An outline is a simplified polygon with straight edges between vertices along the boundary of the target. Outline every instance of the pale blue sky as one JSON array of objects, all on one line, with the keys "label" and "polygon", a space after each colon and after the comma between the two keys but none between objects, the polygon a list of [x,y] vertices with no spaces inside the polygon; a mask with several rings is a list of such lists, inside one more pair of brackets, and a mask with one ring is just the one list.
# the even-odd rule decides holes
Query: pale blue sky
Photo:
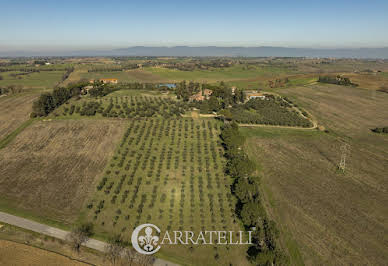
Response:
[{"label": "pale blue sky", "polygon": [[226,0],[166,1],[111,1],[87,0],[49,1],[45,0],[9,1],[0,0],[0,50],[31,49],[65,49],[112,48],[138,45],[157,46],[188,45],[251,46],[320,47],[388,47],[388,0],[326,0],[322,1],[312,0],[230,1]]}]

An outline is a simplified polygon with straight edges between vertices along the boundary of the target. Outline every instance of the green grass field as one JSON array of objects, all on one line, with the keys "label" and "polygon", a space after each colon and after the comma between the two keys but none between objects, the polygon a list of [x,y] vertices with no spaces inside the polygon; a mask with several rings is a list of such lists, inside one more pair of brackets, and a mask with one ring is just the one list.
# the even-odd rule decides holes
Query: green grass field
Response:
[{"label": "green grass field", "polygon": [[207,82],[214,82],[247,79],[263,76],[270,76],[272,75],[286,73],[287,71],[286,69],[277,67],[261,67],[253,66],[255,67],[237,66],[230,67],[218,69],[206,70],[183,71],[163,68],[146,68],[143,70],[159,76],[165,79],[173,81],[188,80]]},{"label": "green grass field", "polygon": [[46,71],[36,72],[30,73],[26,75],[21,75],[14,77],[11,76],[11,74],[15,74],[22,73],[19,71],[13,71],[9,72],[4,72],[0,73],[3,78],[0,82],[0,86],[7,86],[12,85],[19,86],[27,88],[52,88],[60,82],[65,71]]}]

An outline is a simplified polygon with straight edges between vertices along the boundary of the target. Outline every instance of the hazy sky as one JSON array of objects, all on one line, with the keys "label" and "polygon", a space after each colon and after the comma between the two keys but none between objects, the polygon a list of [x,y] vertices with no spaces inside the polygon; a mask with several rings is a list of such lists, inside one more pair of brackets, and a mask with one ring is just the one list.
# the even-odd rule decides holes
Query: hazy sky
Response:
[{"label": "hazy sky", "polygon": [[157,46],[188,45],[251,46],[322,47],[388,47],[388,0],[269,0],[265,1],[257,0],[252,1],[242,0],[238,1],[200,0],[168,0],[158,1],[154,0],[122,1],[77,0],[57,1],[30,0],[22,1],[14,0],[10,1],[0,0],[0,50],[14,50],[18,49],[39,50],[103,48],[112,48],[138,45]]}]

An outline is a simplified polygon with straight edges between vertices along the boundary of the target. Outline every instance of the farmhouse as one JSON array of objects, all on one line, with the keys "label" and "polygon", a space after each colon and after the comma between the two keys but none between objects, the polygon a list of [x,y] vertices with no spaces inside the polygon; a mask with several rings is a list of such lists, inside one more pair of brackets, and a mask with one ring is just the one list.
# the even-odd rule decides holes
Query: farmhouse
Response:
[{"label": "farmhouse", "polygon": [[111,78],[113,79],[101,79],[99,80],[105,84],[110,83],[116,84],[119,82],[117,81],[119,80],[115,79]]},{"label": "farmhouse", "polygon": [[257,99],[262,99],[262,100],[266,98],[266,96],[264,94],[256,92],[257,93],[248,93],[246,94],[247,100],[254,99],[259,98]]},{"label": "farmhouse", "polygon": [[[106,79],[100,79],[98,80],[104,84],[113,83],[113,84],[117,84],[118,82],[118,80],[113,78],[110,78]],[[94,83],[94,80],[90,80],[89,83]]]},{"label": "farmhouse", "polygon": [[89,93],[89,90],[93,88],[93,86],[92,85],[88,85],[88,86],[83,87],[81,91],[81,95],[82,93],[84,95]]},{"label": "farmhouse", "polygon": [[204,89],[202,92],[202,90],[198,92],[198,93],[191,96],[190,95],[190,100],[193,101],[202,101],[206,99],[209,99],[213,92],[213,91],[208,89]]},{"label": "farmhouse", "polygon": [[204,89],[203,92],[204,97],[207,99],[212,95],[213,91],[208,89]]},{"label": "farmhouse", "polygon": [[205,98],[202,94],[201,90],[199,93],[198,91],[198,93],[191,96],[190,95],[190,100],[193,101],[203,101]]}]

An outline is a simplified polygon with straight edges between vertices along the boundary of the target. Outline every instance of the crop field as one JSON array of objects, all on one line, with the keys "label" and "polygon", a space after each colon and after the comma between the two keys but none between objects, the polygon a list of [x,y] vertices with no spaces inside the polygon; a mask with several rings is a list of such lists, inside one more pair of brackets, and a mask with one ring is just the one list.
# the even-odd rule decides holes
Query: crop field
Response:
[{"label": "crop field", "polygon": [[360,88],[356,88],[344,86],[328,85],[314,85],[310,86],[282,89],[278,91],[281,95],[286,96],[306,109],[313,110],[313,115],[326,127],[349,137],[356,135],[366,136],[371,139],[373,135],[370,135],[370,129],[379,126],[383,126],[386,122],[388,111],[386,104],[388,100],[388,94],[382,92]]},{"label": "crop field", "polygon": [[351,81],[359,85],[359,87],[374,90],[379,89],[382,87],[388,87],[388,75],[384,75],[384,72],[381,73],[377,74],[345,74],[344,76],[348,77],[352,80]]},{"label": "crop field", "polygon": [[[347,265],[355,262],[366,265],[383,265],[387,260],[385,233],[388,228],[386,221],[386,207],[388,203],[387,190],[388,185],[386,175],[388,164],[388,137],[372,133],[369,128],[385,124],[388,116],[387,104],[388,94],[357,88],[331,85],[315,85],[281,90],[281,94],[293,99],[310,111],[329,132],[313,131],[298,131],[290,129],[248,128],[241,129],[248,138],[244,148],[250,156],[258,165],[267,202],[267,208],[280,227],[283,245],[287,247],[295,265],[302,261],[307,265],[320,265],[324,264]],[[349,144],[345,173],[339,172],[338,167],[342,153],[340,148],[345,143]]]},{"label": "crop field", "polygon": [[53,220],[68,222],[73,222],[78,215],[84,200],[93,189],[95,180],[99,178],[101,173],[122,135],[125,126],[122,121],[101,120],[97,122],[93,120],[59,120],[55,121],[36,121],[19,134],[13,141],[0,151],[0,208],[14,209],[32,216],[47,217]]},{"label": "crop field", "polygon": [[3,240],[0,240],[0,264],[5,266],[9,265],[37,265],[60,265],[77,266],[88,265],[85,263],[83,263],[52,252],[22,244],[17,243]]},{"label": "crop field", "polygon": [[[93,222],[98,232],[107,235],[114,233],[121,233],[128,241],[131,231],[138,225],[144,223],[154,223],[163,230],[190,230],[196,232],[208,230],[240,230],[240,225],[235,221],[234,210],[235,200],[229,191],[232,180],[224,175],[223,169],[224,165],[223,150],[219,140],[220,122],[213,119],[207,119],[195,120],[190,118],[174,119],[145,119],[131,120],[128,128],[120,144],[95,188],[96,192],[87,203],[84,219]],[[236,247],[221,247],[211,248],[207,247],[173,246],[163,246],[163,254],[190,264],[194,261],[198,264],[217,264],[224,265],[229,263],[243,265],[245,260],[244,248]]]},{"label": "crop field", "polygon": [[18,94],[7,96],[0,97],[0,140],[5,137],[19,127],[23,122],[27,121],[32,110],[32,102],[39,95],[32,93],[25,93],[23,94]]},{"label": "crop field", "polygon": [[119,80],[119,82],[166,82],[169,80],[164,78],[147,71],[137,69],[135,70],[119,71],[115,71],[103,72],[105,71],[97,72],[88,72],[86,68],[81,68],[75,72],[70,78],[75,80],[80,79],[85,79],[92,80],[104,78],[115,78]]}]

